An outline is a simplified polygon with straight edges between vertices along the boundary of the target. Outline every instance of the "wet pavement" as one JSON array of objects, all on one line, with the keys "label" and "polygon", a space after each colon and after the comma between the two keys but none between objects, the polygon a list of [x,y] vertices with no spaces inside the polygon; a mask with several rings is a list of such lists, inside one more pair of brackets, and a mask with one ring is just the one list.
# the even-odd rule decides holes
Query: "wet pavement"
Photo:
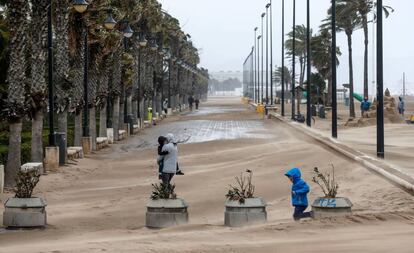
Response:
[{"label": "wet pavement", "polygon": [[153,127],[147,129],[137,136],[135,136],[126,143],[120,147],[121,150],[127,152],[132,149],[136,149],[152,147],[158,145],[157,140],[159,136],[164,136],[170,133],[174,134],[176,141],[180,143],[198,143],[219,140],[230,140],[250,138],[259,138],[263,139],[269,137],[265,129],[263,120],[258,119],[238,120],[206,120],[192,119],[196,116],[205,116],[215,114],[225,114],[235,112],[245,111],[247,109],[243,107],[234,108],[218,107],[202,107],[197,111],[182,113],[180,121],[168,122],[163,122]]}]

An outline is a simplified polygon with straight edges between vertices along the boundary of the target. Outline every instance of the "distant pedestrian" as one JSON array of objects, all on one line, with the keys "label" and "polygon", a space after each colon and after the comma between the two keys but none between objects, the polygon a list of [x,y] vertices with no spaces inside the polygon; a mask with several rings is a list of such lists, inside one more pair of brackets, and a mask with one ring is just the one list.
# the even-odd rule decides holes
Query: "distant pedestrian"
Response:
[{"label": "distant pedestrian", "polygon": [[312,217],[312,212],[304,212],[308,206],[308,201],[307,194],[309,193],[310,189],[308,185],[301,177],[301,171],[297,168],[293,168],[285,174],[289,179],[292,183],[291,194],[292,205],[294,206],[294,212],[293,216],[294,220],[299,220],[302,218],[307,218]]},{"label": "distant pedestrian", "polygon": [[166,98],[163,102],[163,110],[165,114],[166,116],[168,112],[168,99]]},{"label": "distant pedestrian", "polygon": [[197,97],[195,100],[196,111],[197,109],[198,111],[199,107],[200,101]]},{"label": "distant pedestrian", "polygon": [[372,104],[368,101],[368,97],[365,97],[363,101],[361,103],[361,116],[364,117],[366,112],[370,109],[371,105]]},{"label": "distant pedestrian", "polygon": [[402,97],[399,97],[398,110],[400,115],[404,116],[405,107],[405,103]]},{"label": "distant pedestrian", "polygon": [[192,111],[193,107],[194,100],[193,96],[191,96],[188,98],[189,108],[190,106],[190,111]]}]

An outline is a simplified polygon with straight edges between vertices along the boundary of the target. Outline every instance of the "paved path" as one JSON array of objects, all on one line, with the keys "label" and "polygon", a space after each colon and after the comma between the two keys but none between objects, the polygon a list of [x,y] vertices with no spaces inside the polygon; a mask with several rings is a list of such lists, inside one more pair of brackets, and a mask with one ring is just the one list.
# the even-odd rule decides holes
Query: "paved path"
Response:
[{"label": "paved path", "polygon": [[[156,127],[150,128],[124,142],[116,144],[70,166],[61,168],[59,172],[42,177],[34,195],[46,197],[49,227],[45,230],[21,231],[9,231],[0,228],[0,252],[151,252],[163,253],[218,252],[222,253],[289,252],[323,252],[328,248],[333,252],[412,252],[412,235],[414,231],[414,198],[355,163],[334,152],[319,145],[309,137],[272,120],[264,120],[239,102],[240,98],[212,98],[200,111],[169,118]],[[155,143],[157,136],[169,132],[174,133],[188,142],[181,144],[179,162],[187,175],[173,178],[178,195],[189,203],[190,225],[160,230],[145,229],[145,207],[152,189],[151,184],[157,182],[157,173]],[[317,166],[323,169],[329,168],[331,163],[335,164],[337,177],[340,183],[340,195],[350,197],[354,204],[355,216],[325,221],[305,221],[298,223],[291,220],[290,184],[284,175],[286,170],[294,166],[302,168],[303,176],[311,186],[310,201],[321,195],[321,191],[311,181],[313,168]],[[268,223],[246,228],[230,229],[223,226],[224,203],[229,184],[235,184],[234,178],[247,168],[254,171],[253,182],[256,186],[256,196],[260,196],[267,200]],[[2,200],[11,194],[0,196]]]}]

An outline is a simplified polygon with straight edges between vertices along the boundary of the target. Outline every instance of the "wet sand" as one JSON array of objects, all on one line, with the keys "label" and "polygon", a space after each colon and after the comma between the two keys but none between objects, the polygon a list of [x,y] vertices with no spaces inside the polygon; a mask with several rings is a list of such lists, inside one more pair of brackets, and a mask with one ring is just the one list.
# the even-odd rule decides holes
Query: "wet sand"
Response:
[{"label": "wet sand", "polygon": [[[256,114],[240,103],[240,98],[212,98],[200,111],[165,120],[159,126],[145,130],[141,135],[112,146],[72,165],[63,168],[58,172],[43,177],[34,195],[46,197],[48,204],[48,227],[44,230],[17,231],[0,229],[0,252],[195,252],[347,252],[412,252],[414,245],[412,238],[414,231],[414,197],[396,187],[368,170],[336,153],[317,145],[314,141],[284,125],[271,120],[263,120]],[[157,167],[155,163],[155,141],[158,134],[172,132],[180,136],[197,136],[196,140],[179,146],[180,164],[186,175],[174,177],[177,194],[189,203],[190,225],[160,230],[145,229],[145,205],[151,192],[151,183],[157,182]],[[325,220],[304,220],[296,223],[291,219],[292,209],[290,205],[290,185],[283,173],[291,167],[301,167],[305,178],[311,186],[310,201],[321,195],[321,191],[311,181],[313,167],[328,168],[333,162],[340,186],[339,195],[349,197],[354,204],[354,216]],[[257,196],[265,198],[268,204],[268,223],[244,228],[228,228],[223,226],[225,196],[229,184],[234,184],[234,177],[247,169],[253,170]],[[0,196],[3,201],[9,194]]]}]

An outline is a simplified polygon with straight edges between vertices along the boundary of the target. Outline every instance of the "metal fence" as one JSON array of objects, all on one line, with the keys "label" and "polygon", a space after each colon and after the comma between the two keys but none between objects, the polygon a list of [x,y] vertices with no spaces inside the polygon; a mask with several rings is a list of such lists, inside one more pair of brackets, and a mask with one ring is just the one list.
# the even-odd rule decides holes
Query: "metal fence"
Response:
[{"label": "metal fence", "polygon": [[255,98],[254,97],[254,59],[253,55],[254,51],[252,47],[252,50],[248,56],[243,64],[243,96],[248,97],[251,99]]}]

